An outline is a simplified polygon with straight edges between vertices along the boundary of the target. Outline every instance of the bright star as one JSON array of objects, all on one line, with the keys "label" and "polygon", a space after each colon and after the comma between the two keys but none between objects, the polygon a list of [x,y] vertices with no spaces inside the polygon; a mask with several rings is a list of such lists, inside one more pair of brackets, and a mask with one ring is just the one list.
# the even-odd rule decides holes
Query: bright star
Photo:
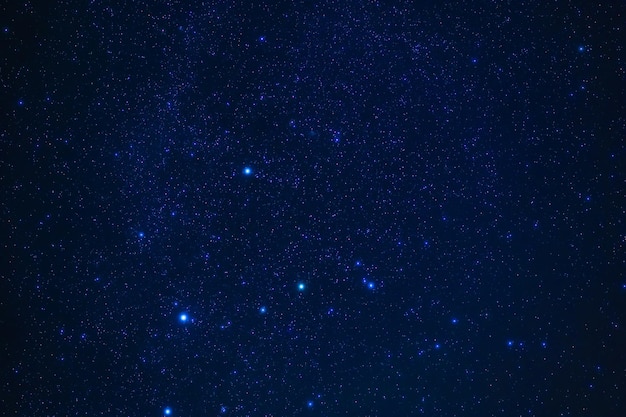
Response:
[{"label": "bright star", "polygon": [[166,407],[164,410],[164,415],[167,415],[168,416],[172,414],[172,409],[170,407]]},{"label": "bright star", "polygon": [[188,320],[188,315],[185,313],[181,313],[179,316],[179,320],[183,323],[187,322]]},{"label": "bright star", "polygon": [[252,169],[249,167],[245,167],[243,170],[244,175],[248,175],[247,176],[252,174]]},{"label": "bright star", "polygon": [[303,283],[299,283],[298,286],[298,290],[300,291],[304,291],[305,287],[305,284]]}]

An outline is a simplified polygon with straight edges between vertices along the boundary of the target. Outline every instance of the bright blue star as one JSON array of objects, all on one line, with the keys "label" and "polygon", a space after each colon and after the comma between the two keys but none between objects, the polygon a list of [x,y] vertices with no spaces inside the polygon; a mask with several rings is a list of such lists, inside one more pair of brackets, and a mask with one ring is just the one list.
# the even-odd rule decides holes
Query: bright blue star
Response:
[{"label": "bright blue star", "polygon": [[251,175],[252,173],[252,169],[249,167],[245,167],[243,170],[243,174],[247,176]]},{"label": "bright blue star", "polygon": [[180,322],[184,323],[188,321],[189,318],[187,314],[185,313],[181,313],[179,316],[179,318]]},{"label": "bright blue star", "polygon": [[458,323],[458,319],[454,318],[452,318],[451,322],[453,323],[451,324],[456,324]]},{"label": "bright blue star", "polygon": [[263,306],[259,308],[259,311],[261,314],[265,314],[267,310],[265,306]]},{"label": "bright blue star", "polygon": [[220,412],[221,414],[225,414],[227,411],[227,407],[223,406],[220,407]]},{"label": "bright blue star", "polygon": [[164,415],[168,416],[172,414],[172,409],[170,407],[166,407],[164,410]]},{"label": "bright blue star", "polygon": [[370,282],[367,283],[367,287],[370,289],[374,289],[375,287],[375,283],[370,281]]},{"label": "bright blue star", "polygon": [[581,46],[578,47],[578,51],[580,52],[584,52],[585,51],[585,47],[581,45]]},{"label": "bright blue star", "polygon": [[307,403],[307,407],[310,408],[312,408],[314,406],[314,402],[312,401],[308,401]]},{"label": "bright blue star", "polygon": [[297,287],[299,291],[304,291],[306,287],[305,284],[301,282],[300,284],[299,282]]},{"label": "bright blue star", "polygon": [[138,237],[141,239],[145,237],[145,233],[143,232],[138,232]]},{"label": "bright blue star", "polygon": [[507,346],[511,347],[512,345],[513,347],[513,342],[512,340],[508,340],[507,342]]}]

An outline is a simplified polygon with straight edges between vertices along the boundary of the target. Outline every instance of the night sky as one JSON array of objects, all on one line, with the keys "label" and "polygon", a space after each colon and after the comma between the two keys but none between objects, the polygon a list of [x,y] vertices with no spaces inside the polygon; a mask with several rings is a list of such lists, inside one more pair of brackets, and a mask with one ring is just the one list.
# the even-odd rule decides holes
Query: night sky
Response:
[{"label": "night sky", "polygon": [[550,0],[508,1],[274,1],[265,5],[250,1],[27,1],[4,1],[0,8],[0,413],[7,416],[137,416],[142,417],[285,416],[624,416],[626,408],[626,177],[625,10],[624,1]]}]

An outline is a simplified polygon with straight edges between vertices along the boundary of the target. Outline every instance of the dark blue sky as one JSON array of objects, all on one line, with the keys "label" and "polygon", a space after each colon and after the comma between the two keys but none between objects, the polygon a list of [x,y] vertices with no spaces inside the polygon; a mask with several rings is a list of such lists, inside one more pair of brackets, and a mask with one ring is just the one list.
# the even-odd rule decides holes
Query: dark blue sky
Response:
[{"label": "dark blue sky", "polygon": [[167,1],[15,2],[0,7],[0,207],[2,211],[0,242],[0,404],[6,416],[442,416],[621,416],[626,406],[624,222],[624,2],[542,1],[390,2],[328,2]]}]

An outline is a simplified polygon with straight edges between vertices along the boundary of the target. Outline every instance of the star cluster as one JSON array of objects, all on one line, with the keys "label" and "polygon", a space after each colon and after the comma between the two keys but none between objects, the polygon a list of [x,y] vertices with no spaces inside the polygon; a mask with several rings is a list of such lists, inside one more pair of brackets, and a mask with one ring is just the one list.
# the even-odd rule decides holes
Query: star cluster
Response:
[{"label": "star cluster", "polygon": [[624,3],[613,1],[442,2],[398,1],[267,2],[217,1],[114,1],[13,3],[1,15],[0,199],[2,211],[0,302],[1,404],[5,415],[252,416],[571,416],[588,415],[619,416],[626,408],[624,206]]}]

